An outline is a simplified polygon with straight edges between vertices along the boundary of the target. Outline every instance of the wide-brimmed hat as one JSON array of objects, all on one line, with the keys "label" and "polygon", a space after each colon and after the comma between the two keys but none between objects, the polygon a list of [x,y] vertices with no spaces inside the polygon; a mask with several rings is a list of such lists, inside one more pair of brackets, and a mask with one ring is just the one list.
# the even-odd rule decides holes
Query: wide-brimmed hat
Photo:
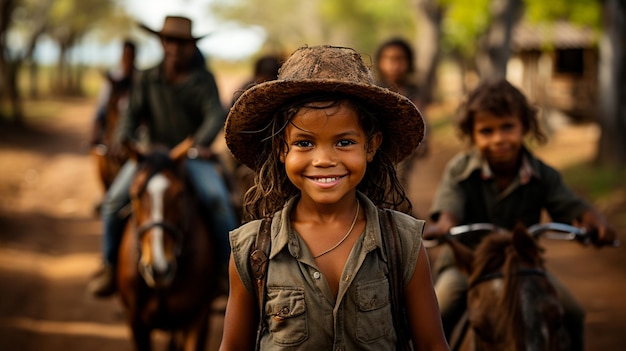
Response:
[{"label": "wide-brimmed hat", "polygon": [[260,163],[259,156],[262,144],[268,136],[266,127],[278,109],[288,101],[293,101],[297,96],[306,95],[318,92],[333,93],[356,97],[371,107],[380,119],[383,135],[383,140],[379,152],[385,152],[395,164],[412,153],[422,140],[424,132],[424,123],[421,113],[408,98],[382,87],[376,85],[372,75],[357,52],[350,48],[327,46],[314,46],[297,49],[282,65],[279,72],[278,79],[256,85],[248,89],[239,97],[230,110],[225,126],[225,136],[227,145],[235,158],[252,169],[258,170]]},{"label": "wide-brimmed hat", "polygon": [[191,19],[185,17],[179,16],[167,16],[164,20],[163,26],[161,30],[157,31],[151,28],[144,24],[140,23],[139,26],[149,32],[161,37],[178,39],[187,40],[198,40],[207,35],[197,37],[192,35],[192,23]]}]

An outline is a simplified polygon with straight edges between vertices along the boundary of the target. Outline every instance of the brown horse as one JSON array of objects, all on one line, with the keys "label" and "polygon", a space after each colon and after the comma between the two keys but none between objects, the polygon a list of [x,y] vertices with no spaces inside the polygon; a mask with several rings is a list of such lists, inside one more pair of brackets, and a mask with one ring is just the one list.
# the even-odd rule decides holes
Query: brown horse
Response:
[{"label": "brown horse", "polygon": [[450,341],[453,350],[510,351],[554,351],[566,349],[567,339],[562,323],[563,310],[553,286],[547,278],[542,255],[542,250],[524,227],[517,227],[512,235],[495,233],[486,236],[473,252],[455,239],[447,240],[453,249],[457,266],[468,275],[467,318],[459,324]]},{"label": "brown horse", "polygon": [[189,139],[170,151],[156,151],[143,155],[132,149],[130,155],[138,162],[138,169],[131,188],[132,216],[126,228],[120,249],[117,277],[117,285],[122,302],[126,309],[135,347],[138,351],[151,350],[151,332],[155,329],[171,331],[170,350],[201,351],[205,348],[211,303],[217,295],[217,275],[210,233],[200,216],[198,204],[182,171],[182,163],[191,144]]},{"label": "brown horse", "polygon": [[115,79],[109,75],[106,76],[110,87],[110,93],[106,105],[106,111],[101,142],[93,146],[91,151],[96,163],[99,178],[105,192],[109,188],[127,157],[120,157],[120,155],[112,155],[110,151],[113,143],[114,133],[117,127],[122,112],[128,102],[131,82],[129,78],[124,78],[120,80]]}]

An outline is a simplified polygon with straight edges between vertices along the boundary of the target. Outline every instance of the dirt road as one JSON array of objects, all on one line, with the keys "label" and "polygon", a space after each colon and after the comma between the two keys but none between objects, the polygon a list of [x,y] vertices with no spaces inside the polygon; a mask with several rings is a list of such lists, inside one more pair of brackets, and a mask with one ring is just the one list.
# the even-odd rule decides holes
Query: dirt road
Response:
[{"label": "dirt road", "polygon": [[[76,100],[56,107],[58,111],[54,120],[30,120],[31,128],[25,132],[0,124],[0,350],[39,351],[100,350],[131,350],[122,310],[116,299],[96,300],[84,293],[85,282],[99,264],[100,223],[91,210],[101,193],[85,143],[93,108],[92,101]],[[549,267],[577,296],[587,312],[587,350],[623,350],[626,345],[626,244],[617,249],[594,250],[571,243],[553,243],[545,243]],[[434,144],[431,156],[419,164],[419,169],[412,184],[412,195],[417,213],[425,213],[442,168],[457,146]],[[554,152],[558,147],[568,148],[567,143],[539,150],[548,158],[563,163],[565,158]],[[210,348],[215,350],[220,335],[221,319],[216,315]],[[570,156],[581,155],[568,149]],[[626,233],[622,226],[619,233]]]}]

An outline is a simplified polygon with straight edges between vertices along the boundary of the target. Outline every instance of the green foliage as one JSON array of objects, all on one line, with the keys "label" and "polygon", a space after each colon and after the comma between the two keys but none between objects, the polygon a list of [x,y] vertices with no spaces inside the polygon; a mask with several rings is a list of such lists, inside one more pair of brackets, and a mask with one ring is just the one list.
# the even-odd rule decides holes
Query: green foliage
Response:
[{"label": "green foliage", "polygon": [[48,20],[51,26],[50,31],[52,36],[58,38],[63,39],[67,36],[82,36],[89,30],[103,24],[112,17],[115,7],[115,3],[111,0],[55,0],[50,10]]},{"label": "green foliage", "polygon": [[411,0],[345,0],[341,1],[331,0],[323,0],[299,2],[287,0],[270,0],[263,2],[253,0],[215,1],[211,7],[212,13],[225,22],[236,22],[244,26],[260,26],[265,30],[268,42],[274,46],[283,47],[288,51],[305,44],[329,44],[351,46],[362,52],[373,52],[380,41],[384,40],[393,35],[401,35],[411,38],[414,31],[414,11]]},{"label": "green foliage", "polygon": [[552,0],[548,1],[542,0],[525,0],[526,10],[526,18],[532,22],[550,22],[559,19],[566,19],[577,24],[598,27],[601,21],[600,4],[600,0]]},{"label": "green foliage", "polygon": [[134,24],[134,20],[119,7],[116,0],[21,0],[13,16],[14,23],[12,29],[26,40],[31,36],[34,29],[41,27],[45,22],[46,33],[54,39],[71,42],[76,40],[92,30],[99,34],[98,39],[105,41],[122,37],[128,34]]},{"label": "green foliage", "polygon": [[324,0],[321,4],[322,18],[328,19],[328,25],[334,28],[343,28],[344,33],[348,33],[348,40],[358,49],[365,52],[374,52],[378,44],[389,37],[395,35],[400,35],[410,38],[415,31],[413,9],[409,0],[371,0],[367,1],[355,0],[336,1],[332,0]]},{"label": "green foliage", "polygon": [[446,13],[443,24],[443,32],[442,45],[443,49],[449,52],[453,51],[461,53],[464,57],[470,57],[474,55],[477,47],[477,41],[480,35],[485,32],[489,25],[491,19],[489,13],[489,0],[440,0],[441,5],[446,8]]},{"label": "green foliage", "polygon": [[[485,32],[491,21],[489,14],[490,0],[439,0],[440,5],[446,9],[443,28],[442,46],[445,52],[458,52],[464,57],[471,57],[475,54],[477,47],[477,41],[481,34]],[[524,0],[525,10],[524,19],[534,23],[548,23],[558,20],[566,20],[583,25],[588,25],[598,28],[601,18],[599,0]]]}]

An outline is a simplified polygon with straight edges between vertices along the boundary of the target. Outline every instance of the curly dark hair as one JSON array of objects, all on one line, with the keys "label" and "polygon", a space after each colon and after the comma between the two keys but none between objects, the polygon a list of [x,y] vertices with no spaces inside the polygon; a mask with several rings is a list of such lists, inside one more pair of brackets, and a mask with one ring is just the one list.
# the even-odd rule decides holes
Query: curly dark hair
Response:
[{"label": "curly dark hair", "polygon": [[[269,123],[263,130],[266,136],[258,147],[262,150],[259,158],[263,160],[255,176],[254,185],[245,193],[243,217],[244,221],[262,218],[270,216],[282,208],[288,199],[299,194],[300,190],[291,183],[287,176],[284,164],[280,160],[280,154],[287,146],[284,134],[284,130],[301,108],[312,108],[323,109],[345,103],[355,109],[359,117],[359,122],[370,142],[377,132],[382,130],[379,122],[383,115],[377,112],[364,102],[351,96],[339,95],[335,93],[318,93],[310,95],[302,96],[287,103],[277,111]],[[356,188],[365,195],[377,206],[391,208],[407,213],[411,212],[411,204],[397,176],[395,166],[389,156],[379,149],[374,156],[372,161],[368,163],[364,178]],[[325,103],[320,105],[315,103]]]},{"label": "curly dark hair", "polygon": [[502,80],[488,81],[482,83],[474,90],[469,95],[466,101],[460,106],[458,115],[457,126],[460,135],[463,139],[467,138],[473,143],[473,136],[474,118],[477,112],[482,111],[487,111],[497,116],[518,116],[524,128],[524,133],[530,133],[533,138],[540,143],[544,143],[548,140],[541,128],[537,115],[537,109],[529,104],[526,98],[522,92],[507,81],[503,79]]}]

